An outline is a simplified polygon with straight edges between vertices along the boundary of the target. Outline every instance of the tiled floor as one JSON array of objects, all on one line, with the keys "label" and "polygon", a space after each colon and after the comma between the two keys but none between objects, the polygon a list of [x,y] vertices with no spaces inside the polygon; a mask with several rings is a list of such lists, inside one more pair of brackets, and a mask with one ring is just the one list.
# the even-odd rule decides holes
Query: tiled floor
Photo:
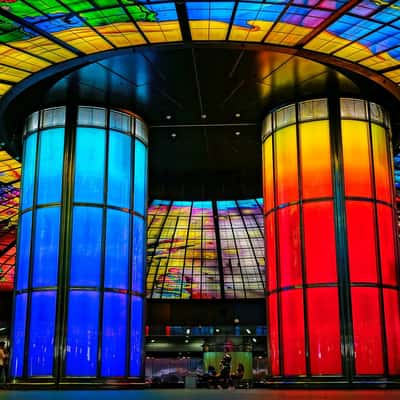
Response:
[{"label": "tiled floor", "polygon": [[262,389],[240,390],[229,391],[227,390],[190,389],[172,390],[165,389],[163,390],[105,390],[99,391],[95,390],[79,391],[72,390],[68,391],[0,391],[0,400],[59,400],[211,400],[215,399],[222,400],[233,400],[237,399],[252,400],[400,400],[400,390],[293,390],[276,390]]}]

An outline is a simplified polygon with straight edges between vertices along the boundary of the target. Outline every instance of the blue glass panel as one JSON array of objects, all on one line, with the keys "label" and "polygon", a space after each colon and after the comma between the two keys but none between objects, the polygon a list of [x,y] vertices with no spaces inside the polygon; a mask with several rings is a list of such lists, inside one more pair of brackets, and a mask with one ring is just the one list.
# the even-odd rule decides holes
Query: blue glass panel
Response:
[{"label": "blue glass panel", "polygon": [[99,306],[99,293],[88,291],[71,291],[69,296],[68,315],[66,355],[66,376],[96,376],[98,345],[98,328]]},{"label": "blue glass panel", "polygon": [[105,130],[96,128],[83,128],[77,128],[77,133],[75,157],[75,163],[74,202],[104,203],[104,184],[105,162],[105,151],[106,139]]},{"label": "blue glass panel", "polygon": [[38,204],[54,202],[61,202],[63,167],[64,143],[64,128],[57,128],[55,129],[49,129],[40,133],[39,150],[38,190],[37,199]]},{"label": "blue glass panel", "polygon": [[145,215],[145,208],[147,185],[147,150],[144,144],[137,139],[135,142],[135,165],[134,188],[134,210],[141,215]]},{"label": "blue glass panel", "polygon": [[10,366],[11,368],[11,377],[21,377],[23,373],[24,346],[25,340],[25,328],[26,324],[27,304],[27,294],[26,293],[15,296],[15,310],[13,327],[12,348],[12,357]]},{"label": "blue glass panel", "polygon": [[50,207],[37,209],[36,220],[36,229],[34,246],[33,267],[33,276],[32,287],[57,286],[58,267],[59,245],[60,217],[60,207]]},{"label": "blue glass panel", "polygon": [[105,256],[105,287],[110,288],[128,289],[128,274],[129,252],[129,227],[130,214],[120,211],[108,209],[107,213],[106,251]]},{"label": "blue glass panel", "polygon": [[37,144],[37,134],[35,133],[29,136],[25,141],[24,146],[24,159],[22,165],[22,188],[21,193],[22,197],[21,204],[21,210],[32,206],[33,202],[34,183],[35,175],[36,148]]},{"label": "blue glass panel", "polygon": [[145,268],[144,260],[146,240],[145,239],[144,221],[142,218],[135,216],[134,219],[133,246],[132,269],[132,290],[143,294],[144,276],[144,266]]},{"label": "blue glass panel", "polygon": [[131,149],[132,137],[111,130],[109,140],[108,173],[108,204],[114,205],[120,207],[129,208],[130,204],[131,182]]},{"label": "blue glass panel", "polygon": [[70,282],[71,286],[99,286],[100,278],[101,254],[102,222],[102,209],[93,207],[79,207],[75,206],[73,213],[72,246],[71,253],[71,278]]},{"label": "blue glass panel", "polygon": [[112,293],[104,293],[104,300],[103,324],[102,339],[102,376],[125,376],[126,358],[127,324],[128,304],[128,297],[126,294]]},{"label": "blue glass panel", "polygon": [[131,313],[131,334],[130,357],[130,376],[136,377],[142,374],[143,346],[144,333],[143,316],[143,309],[144,305],[143,302],[143,298],[132,296]]},{"label": "blue glass panel", "polygon": [[26,289],[28,286],[29,266],[30,258],[31,233],[32,223],[32,212],[28,212],[21,215],[19,225],[19,234],[18,249],[16,274],[17,278],[17,282],[16,286],[17,290]]},{"label": "blue glass panel", "polygon": [[29,336],[28,371],[28,376],[46,376],[53,375],[53,364],[54,344],[55,326],[56,304],[56,291],[45,291],[41,292],[32,292],[31,315],[31,322]]}]

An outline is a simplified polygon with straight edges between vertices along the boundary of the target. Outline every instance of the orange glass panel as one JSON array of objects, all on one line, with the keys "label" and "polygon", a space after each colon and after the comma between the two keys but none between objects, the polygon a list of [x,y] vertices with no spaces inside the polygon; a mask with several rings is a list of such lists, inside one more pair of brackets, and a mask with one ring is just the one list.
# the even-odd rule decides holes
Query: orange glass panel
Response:
[{"label": "orange glass panel", "polygon": [[272,135],[266,139],[263,145],[263,182],[264,208],[265,212],[267,212],[274,207],[274,195],[273,162],[273,158]]},{"label": "orange glass panel", "polygon": [[279,361],[279,336],[278,317],[278,313],[277,294],[275,293],[267,298],[268,304],[268,309],[269,333],[269,337],[270,357],[271,363],[272,375],[276,376],[280,374]]},{"label": "orange glass panel", "polygon": [[351,282],[362,282],[377,283],[376,236],[374,226],[373,203],[361,201],[346,201],[347,232],[350,275]]},{"label": "orange glass panel", "polygon": [[275,133],[276,145],[276,171],[277,193],[277,205],[280,205],[289,202],[297,201],[299,199],[298,190],[298,179],[297,156],[296,133],[296,127],[293,125],[281,129]]},{"label": "orange glass panel", "polygon": [[301,162],[303,194],[303,198],[328,197],[332,196],[332,188],[331,165],[330,148],[329,121],[314,121],[305,123],[299,124]]},{"label": "orange glass panel", "polygon": [[333,207],[333,202],[327,201],[325,202],[320,202],[304,203],[303,207],[304,229],[304,237],[306,277],[307,283],[316,283],[337,282],[336,255],[336,248]]},{"label": "orange glass panel", "polygon": [[362,121],[342,120],[342,135],[343,157],[344,168],[345,188],[345,196],[351,196],[372,197],[371,172],[368,133],[368,123]]},{"label": "orange glass panel", "polygon": [[388,151],[386,139],[386,130],[382,126],[375,124],[371,124],[374,165],[375,178],[376,198],[384,201],[391,202],[391,181],[389,176],[389,172]]},{"label": "orange glass panel", "polygon": [[397,286],[397,277],[395,253],[395,244],[394,217],[393,210],[388,206],[381,204],[377,204],[378,222],[379,238],[382,278],[382,283],[384,284]]},{"label": "orange glass panel", "polygon": [[337,288],[314,288],[307,289],[308,307],[308,320],[309,330],[311,371],[312,375],[320,375],[333,374],[338,375],[342,373],[341,347],[340,340],[340,326],[338,296],[338,292]]},{"label": "orange glass panel", "polygon": [[278,210],[279,236],[279,256],[280,278],[280,287],[284,287],[302,284],[301,251],[299,216],[299,206],[290,206]]},{"label": "orange glass panel", "polygon": [[273,213],[268,215],[265,219],[265,239],[266,249],[267,263],[266,267],[267,273],[268,289],[271,291],[277,288],[277,283],[276,268],[277,268],[276,261],[276,249],[275,226],[275,214]]},{"label": "orange glass panel", "polygon": [[383,360],[382,337],[380,307],[378,293],[378,289],[367,287],[354,287],[351,289],[352,303],[353,331],[354,337],[354,352],[356,372],[357,375],[368,374],[383,374]]}]

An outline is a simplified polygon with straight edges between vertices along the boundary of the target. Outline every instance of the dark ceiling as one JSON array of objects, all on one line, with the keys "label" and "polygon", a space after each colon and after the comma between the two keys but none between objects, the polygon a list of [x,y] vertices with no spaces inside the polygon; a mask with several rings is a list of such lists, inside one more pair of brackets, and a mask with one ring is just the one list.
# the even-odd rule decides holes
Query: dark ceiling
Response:
[{"label": "dark ceiling", "polygon": [[294,99],[322,96],[328,93],[368,97],[385,103],[392,99],[374,84],[345,71],[335,71],[331,68],[293,55],[257,49],[246,49],[236,46],[222,47],[209,45],[191,46],[187,45],[137,48],[78,69],[63,77],[55,77],[30,88],[29,96],[23,94],[10,105],[7,124],[15,143],[14,153],[20,151],[19,131],[25,115],[34,109],[70,101],[84,104],[106,104],[131,110],[142,116],[150,125],[149,160],[149,198],[194,199],[248,198],[261,196],[261,149],[260,128],[263,117],[269,109]]}]

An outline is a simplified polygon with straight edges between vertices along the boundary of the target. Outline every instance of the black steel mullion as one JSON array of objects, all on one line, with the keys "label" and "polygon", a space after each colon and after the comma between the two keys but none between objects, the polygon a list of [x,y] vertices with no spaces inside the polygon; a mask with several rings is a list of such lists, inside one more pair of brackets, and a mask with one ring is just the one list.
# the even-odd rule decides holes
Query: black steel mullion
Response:
[{"label": "black steel mullion", "polygon": [[187,9],[185,1],[180,1],[176,0],[175,3],[176,10],[182,37],[183,41],[186,42],[191,42],[192,40],[190,26],[189,22]]},{"label": "black steel mullion", "polygon": [[342,143],[340,99],[337,95],[328,98],[329,125],[332,169],[332,178],[334,197],[334,221],[335,227],[336,251],[339,303],[342,362],[342,373],[347,379],[350,384],[353,379],[355,369],[354,350],[354,343],[352,321],[352,310],[350,285],[347,235],[346,210],[344,187],[344,169]]},{"label": "black steel mullion", "polygon": [[75,177],[75,160],[76,140],[78,120],[78,106],[68,103],[66,111],[65,138],[66,138],[64,154],[63,198],[62,200],[63,206],[61,223],[63,231],[63,237],[60,246],[60,253],[62,260],[60,260],[61,269],[59,276],[61,285],[59,289],[60,294],[59,315],[59,341],[58,374],[57,381],[58,383],[66,377],[66,350],[68,327],[69,294],[71,290],[70,283],[71,261],[72,234],[74,209],[73,204]]},{"label": "black steel mullion", "polygon": [[296,119],[296,135],[297,169],[298,192],[299,198],[299,224],[301,261],[302,279],[303,312],[304,314],[304,333],[305,351],[306,373],[307,376],[311,376],[310,345],[310,331],[308,315],[308,289],[306,289],[306,266],[305,239],[303,205],[303,184],[302,169],[301,148],[300,132],[299,103],[296,103],[295,107]]},{"label": "black steel mullion", "polygon": [[[31,70],[25,69],[20,66],[8,65],[1,62],[0,61],[0,66],[3,67],[9,68],[15,70],[22,72],[25,72],[29,74],[30,76],[33,72]],[[14,84],[16,83],[18,82],[14,82]],[[2,44],[3,46],[3,43]]]},{"label": "black steel mullion", "polygon": [[228,41],[232,28],[238,6],[239,2],[240,1],[236,0],[234,4],[234,5],[231,16],[229,23],[228,29],[225,37],[225,41]]},{"label": "black steel mullion", "polygon": [[[53,65],[57,63],[53,61],[43,57],[42,56],[31,53],[24,49],[13,46],[10,42],[6,43],[2,43],[1,45],[17,51],[18,52],[28,55],[30,57],[38,59],[43,61],[51,65]],[[30,71],[30,75],[33,75],[35,72]],[[29,61],[24,61],[32,64],[34,64],[33,63]],[[0,9],[1,11],[1,7]]]},{"label": "black steel mullion", "polygon": [[[218,209],[216,201],[212,201],[212,208],[214,219],[213,217],[215,236],[216,250],[217,252],[218,266],[220,282],[220,291],[221,299],[225,299],[225,288],[224,273],[224,269],[222,253],[222,247],[220,234],[219,219]],[[233,274],[232,276],[232,284],[233,282]],[[235,297],[236,299],[236,294]]]},{"label": "black steel mullion", "polygon": [[103,327],[104,317],[104,309],[105,275],[105,259],[106,251],[107,229],[107,209],[108,187],[108,164],[109,148],[110,126],[110,111],[107,107],[106,112],[106,125],[104,128],[105,139],[106,143],[105,148],[105,156],[103,168],[104,172],[103,191],[102,220],[101,243],[100,275],[99,294],[98,326],[98,337],[97,360],[96,374],[97,378],[101,378],[102,362]]},{"label": "black steel mullion", "polygon": [[[386,330],[384,307],[384,300],[382,284],[383,279],[382,274],[380,247],[379,221],[378,220],[378,207],[376,202],[377,196],[375,174],[375,163],[373,142],[370,103],[365,101],[364,104],[368,121],[368,142],[370,166],[371,183],[372,187],[373,203],[373,210],[375,247],[375,251],[377,275],[377,286],[379,298],[379,302],[381,329],[381,339],[383,359],[384,375],[388,376],[388,366]],[[386,136],[386,129],[385,131],[385,138]]]},{"label": "black steel mullion", "polygon": [[[189,229],[193,206],[193,202],[191,202],[190,211],[189,215],[188,220],[186,231],[186,240],[184,249],[184,253],[182,267],[182,273],[185,274],[186,266],[186,254],[188,246],[189,236]],[[181,282],[181,295],[183,291],[184,282],[184,279],[182,279]],[[192,277],[193,275],[193,270],[192,272]],[[200,286],[200,291],[201,289],[201,284]]]},{"label": "black steel mullion", "polygon": [[26,379],[28,376],[29,342],[31,334],[31,311],[32,299],[33,265],[34,254],[36,239],[35,235],[36,231],[36,215],[37,211],[36,209],[37,201],[39,162],[40,140],[41,138],[43,111],[40,111],[38,119],[38,129],[36,135],[36,148],[34,174],[34,179],[32,203],[32,214],[31,233],[29,262],[28,281],[27,290],[28,288],[27,297],[27,305],[26,309],[27,313],[25,330],[24,347],[24,353],[23,372],[22,376]]}]

